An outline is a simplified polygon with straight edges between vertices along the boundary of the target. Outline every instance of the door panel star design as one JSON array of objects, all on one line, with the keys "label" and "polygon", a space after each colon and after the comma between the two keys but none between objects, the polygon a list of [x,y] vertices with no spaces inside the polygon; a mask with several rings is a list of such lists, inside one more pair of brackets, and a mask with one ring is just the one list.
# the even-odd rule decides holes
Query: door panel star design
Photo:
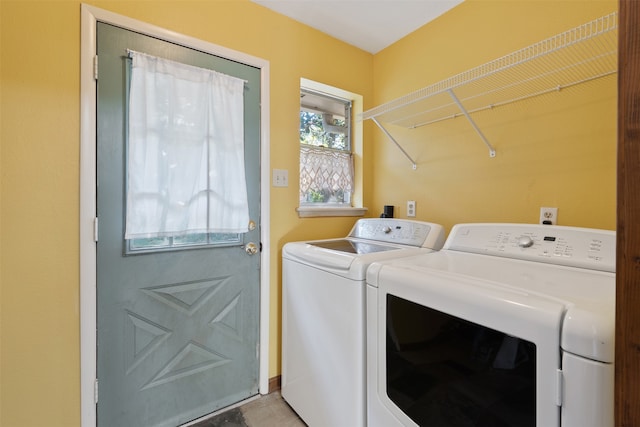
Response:
[{"label": "door panel star design", "polygon": [[[191,328],[195,325],[204,330],[194,333],[204,337],[217,331],[226,337],[242,342],[242,316],[238,309],[241,300],[242,292],[218,300],[214,298],[217,294],[224,295],[224,287],[229,285],[229,276],[214,279],[143,288],[139,292],[143,295],[152,298],[154,303],[164,305],[160,308],[162,317],[171,317],[174,324],[176,318],[180,318],[177,324],[189,323],[185,328]],[[197,342],[179,337],[189,335],[181,334],[174,334],[172,330],[148,318],[149,313],[136,313],[125,309],[128,320],[125,333],[129,345],[126,352],[128,361],[127,376],[160,346],[165,345],[176,349],[175,354],[165,361],[154,361],[156,373],[139,389],[143,390],[223,365],[232,361],[221,351],[217,351]],[[176,312],[168,315],[166,309]]]}]

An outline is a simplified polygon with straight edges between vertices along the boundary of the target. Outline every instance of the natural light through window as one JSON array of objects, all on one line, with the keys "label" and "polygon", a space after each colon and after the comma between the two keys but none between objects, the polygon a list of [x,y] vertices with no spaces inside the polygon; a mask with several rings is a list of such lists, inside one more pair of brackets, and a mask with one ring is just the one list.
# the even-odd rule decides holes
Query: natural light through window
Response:
[{"label": "natural light through window", "polygon": [[244,80],[210,70],[131,51],[131,81],[129,93],[127,156],[126,221],[125,238],[130,252],[238,243],[240,233],[246,232],[249,222],[244,163],[244,131],[243,127],[244,107]]},{"label": "natural light through window", "polygon": [[306,79],[301,79],[299,137],[300,170],[299,181],[299,206],[297,210],[300,217],[327,216],[362,216],[367,211],[362,206],[362,131],[363,127],[361,121],[355,120],[356,115],[362,113],[363,101],[360,95]]},{"label": "natural light through window", "polygon": [[303,89],[301,93],[300,124],[300,206],[322,204],[351,206],[351,198],[353,190],[353,160],[351,150],[351,101]]}]

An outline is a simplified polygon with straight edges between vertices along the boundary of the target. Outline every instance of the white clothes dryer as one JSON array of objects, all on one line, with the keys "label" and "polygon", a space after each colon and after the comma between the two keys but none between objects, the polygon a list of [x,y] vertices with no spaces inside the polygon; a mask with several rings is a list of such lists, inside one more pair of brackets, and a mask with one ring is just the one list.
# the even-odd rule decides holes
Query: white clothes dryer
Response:
[{"label": "white clothes dryer", "polygon": [[372,427],[412,426],[559,427],[614,427],[615,232],[556,226],[512,224],[460,224],[454,226],[442,250],[431,254],[372,264],[367,272],[368,360],[368,425]]},{"label": "white clothes dryer", "polygon": [[281,392],[284,399],[310,427],[366,427],[365,286],[366,270],[372,262],[430,252],[440,249],[445,239],[444,228],[437,224],[407,219],[359,219],[347,237],[317,241],[287,243],[283,248],[282,339],[282,365]]}]

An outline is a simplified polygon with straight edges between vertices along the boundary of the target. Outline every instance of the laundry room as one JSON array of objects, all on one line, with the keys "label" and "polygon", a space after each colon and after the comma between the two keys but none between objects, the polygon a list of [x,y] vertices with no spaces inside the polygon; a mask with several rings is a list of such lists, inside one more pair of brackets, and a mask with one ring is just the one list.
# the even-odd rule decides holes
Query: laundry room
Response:
[{"label": "laundry room", "polygon": [[[385,48],[374,52],[363,50],[249,0],[89,1],[70,0],[44,1],[1,0],[0,5],[1,157],[0,262],[0,425],[11,427],[93,425],[95,371],[95,348],[95,323],[86,324],[83,310],[95,303],[95,280],[86,275],[87,247],[95,243],[92,233],[87,241],[85,229],[95,230],[82,213],[85,205],[96,202],[79,189],[93,178],[85,169],[86,142],[82,131],[91,110],[86,107],[87,93],[81,89],[83,37],[85,6],[101,11],[99,15],[127,26],[141,22],[185,39],[195,39],[260,59],[267,65],[260,74],[269,99],[261,114],[261,199],[262,242],[253,247],[261,253],[262,325],[261,392],[279,389],[282,372],[283,250],[286,243],[346,237],[359,218],[378,218],[391,205],[395,219],[408,219],[441,224],[446,235],[457,223],[539,223],[541,207],[555,207],[557,225],[616,230],[617,120],[617,73],[606,73],[542,93],[511,96],[509,102],[485,106],[465,117],[464,108],[420,126],[375,125],[371,111],[436,83],[444,81],[589,22],[618,12],[618,0],[466,0]],[[300,209],[300,92],[304,84],[312,89],[327,88],[354,96],[353,127],[353,185],[347,208],[330,211]],[[485,92],[545,76],[537,69],[493,83]],[[326,19],[340,16],[340,2],[335,2]],[[455,89],[449,97],[444,103],[455,105]]]}]

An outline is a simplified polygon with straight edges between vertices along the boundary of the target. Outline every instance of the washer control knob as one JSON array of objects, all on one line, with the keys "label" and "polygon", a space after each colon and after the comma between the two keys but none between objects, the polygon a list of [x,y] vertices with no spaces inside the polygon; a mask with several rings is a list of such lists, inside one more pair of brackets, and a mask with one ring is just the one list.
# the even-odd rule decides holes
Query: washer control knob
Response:
[{"label": "washer control knob", "polygon": [[383,228],[383,230],[385,234],[389,234],[392,230],[391,227],[387,226]]},{"label": "washer control knob", "polygon": [[518,240],[518,246],[522,248],[527,248],[533,246],[534,242],[532,238],[529,236],[521,236]]}]

